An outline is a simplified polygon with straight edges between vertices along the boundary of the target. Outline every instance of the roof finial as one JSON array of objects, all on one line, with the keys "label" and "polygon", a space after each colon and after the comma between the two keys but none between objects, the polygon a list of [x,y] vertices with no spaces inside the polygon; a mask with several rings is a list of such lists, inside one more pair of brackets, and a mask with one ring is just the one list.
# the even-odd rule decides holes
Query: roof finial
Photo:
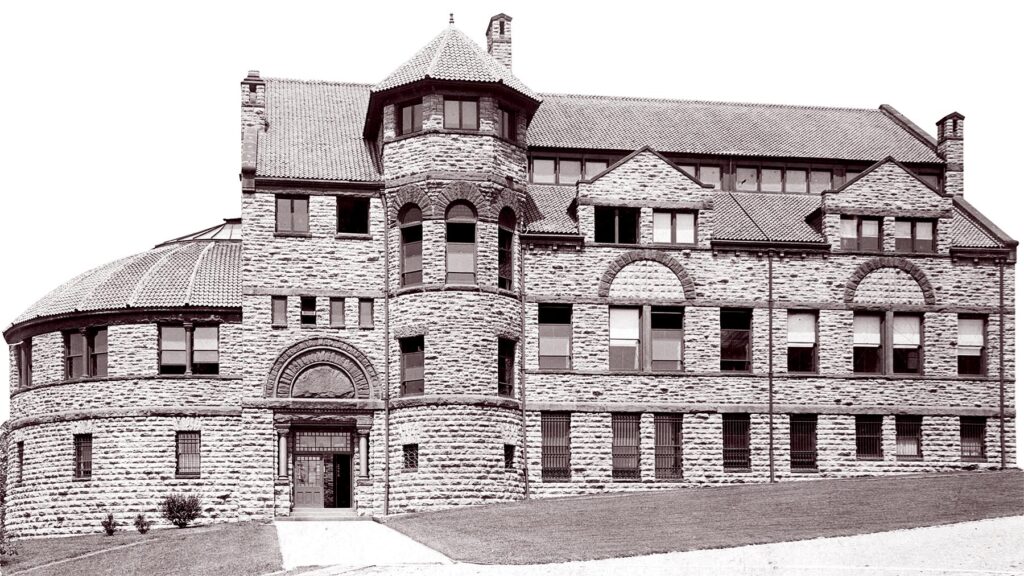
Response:
[{"label": "roof finial", "polygon": [[455,14],[451,13],[449,15],[449,24],[452,25],[454,24],[454,15]]}]

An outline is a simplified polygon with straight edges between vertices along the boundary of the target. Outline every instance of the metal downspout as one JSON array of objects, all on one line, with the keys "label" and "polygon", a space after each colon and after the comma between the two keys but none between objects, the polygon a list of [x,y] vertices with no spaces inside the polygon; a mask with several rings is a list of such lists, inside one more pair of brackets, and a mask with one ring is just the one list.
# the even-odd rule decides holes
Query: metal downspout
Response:
[{"label": "metal downspout", "polygon": [[389,429],[390,403],[390,330],[389,324],[390,316],[389,306],[390,296],[390,253],[389,246],[390,224],[390,214],[387,199],[383,189],[379,193],[382,203],[384,219],[384,232],[383,236],[384,252],[384,376],[384,391],[383,395],[384,405],[384,465],[383,508],[384,516],[389,515],[390,467],[390,433]]},{"label": "metal downspout", "polygon": [[775,483],[774,422],[774,325],[774,303],[773,280],[773,250],[768,250],[768,330],[768,345],[769,349],[768,362],[768,401],[769,423],[769,461],[770,483]]},{"label": "metal downspout", "polygon": [[1004,277],[1005,267],[1005,260],[999,258],[998,262],[999,270],[999,416],[1000,438],[1000,469],[1006,469],[1006,442],[1005,419],[1005,281]]},{"label": "metal downspout", "polygon": [[[524,482],[524,499],[528,500],[530,496],[530,485],[527,448],[527,418],[525,374],[526,328],[525,316],[526,312],[525,283],[525,250],[520,230],[519,241],[519,296],[521,311],[520,351],[519,360],[520,384],[520,394],[522,421],[521,425],[522,435],[522,451]],[[517,228],[521,229],[525,228],[525,222],[517,222]]]}]

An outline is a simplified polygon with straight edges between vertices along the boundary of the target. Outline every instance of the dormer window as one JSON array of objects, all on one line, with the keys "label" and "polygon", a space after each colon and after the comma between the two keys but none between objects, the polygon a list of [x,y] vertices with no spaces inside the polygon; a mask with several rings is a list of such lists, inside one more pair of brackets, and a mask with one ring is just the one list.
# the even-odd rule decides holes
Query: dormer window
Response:
[{"label": "dormer window", "polygon": [[595,241],[601,243],[634,244],[638,243],[639,217],[639,208],[596,206],[594,210],[595,228]]},{"label": "dormer window", "polygon": [[478,130],[478,102],[474,99],[464,99],[444,98],[444,128],[449,129]]},{"label": "dormer window", "polygon": [[854,216],[842,216],[840,232],[841,240],[841,248],[844,250],[876,252],[881,250],[881,220],[876,218],[869,218]]},{"label": "dormer window", "polygon": [[895,224],[895,247],[897,252],[930,253],[935,253],[935,222],[931,220],[918,220],[896,219]]},{"label": "dormer window", "polygon": [[422,131],[423,125],[422,102],[413,102],[400,107],[396,126],[398,135],[404,135]]},{"label": "dormer window", "polygon": [[655,210],[653,213],[654,243],[686,244],[696,244],[696,213],[692,212],[672,211],[665,211]]}]

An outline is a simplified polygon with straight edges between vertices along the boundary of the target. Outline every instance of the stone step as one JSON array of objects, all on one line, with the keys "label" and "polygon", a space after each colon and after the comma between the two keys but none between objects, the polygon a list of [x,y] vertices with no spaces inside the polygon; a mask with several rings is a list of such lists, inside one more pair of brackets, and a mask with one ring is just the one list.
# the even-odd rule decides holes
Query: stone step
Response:
[{"label": "stone step", "polygon": [[291,511],[290,516],[277,516],[274,521],[369,521],[373,519],[370,516],[366,515],[361,516],[356,514],[355,509],[335,508],[298,508]]}]

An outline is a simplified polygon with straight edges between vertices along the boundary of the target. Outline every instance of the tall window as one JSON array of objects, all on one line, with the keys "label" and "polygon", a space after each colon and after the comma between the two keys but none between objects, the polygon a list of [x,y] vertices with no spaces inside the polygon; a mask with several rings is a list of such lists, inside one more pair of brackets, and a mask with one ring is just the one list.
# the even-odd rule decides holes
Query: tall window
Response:
[{"label": "tall window", "polygon": [[616,479],[640,479],[640,414],[612,414],[612,456],[613,462],[612,477]]},{"label": "tall window", "polygon": [[478,130],[478,106],[476,100],[448,98],[444,98],[444,128],[452,129]]},{"label": "tall window", "polygon": [[89,350],[89,375],[99,377],[106,376],[108,372],[108,334],[106,328],[100,328],[87,333],[87,343]]},{"label": "tall window", "polygon": [[986,458],[986,445],[985,441],[986,433],[986,417],[971,417],[965,416],[960,418],[961,457],[963,460],[976,461],[984,461]]},{"label": "tall window", "polygon": [[180,431],[176,433],[176,477],[195,478],[200,477],[201,450],[200,443],[200,432],[196,431]]},{"label": "tall window", "polygon": [[16,354],[17,363],[19,386],[22,387],[30,386],[32,381],[32,338],[26,338],[18,345]]},{"label": "tall window", "polygon": [[799,372],[812,373],[817,371],[817,348],[816,344],[817,328],[817,316],[814,312],[798,311],[788,311],[788,334],[787,338],[788,356],[788,364],[787,368],[789,372]]},{"label": "tall window", "polygon": [[65,365],[65,378],[70,379],[86,377],[103,377],[107,375],[107,358],[108,352],[106,328],[95,328],[84,331],[70,331],[64,333]]},{"label": "tall window", "polygon": [[401,285],[404,286],[421,284],[423,280],[422,269],[422,211],[416,204],[407,204],[399,212],[398,216],[401,239]]},{"label": "tall window", "polygon": [[895,249],[900,252],[931,253],[935,252],[935,220],[918,220],[896,219],[895,224]]},{"label": "tall window", "polygon": [[271,322],[272,326],[282,327],[287,325],[287,296],[271,296]]},{"label": "tall window", "polygon": [[403,470],[410,471],[418,470],[419,460],[419,448],[418,444],[406,444],[402,446],[403,452]]},{"label": "tall window", "polygon": [[316,296],[302,296],[300,299],[300,323],[303,325],[315,325],[317,319],[316,300]]},{"label": "tall window", "polygon": [[922,369],[921,316],[907,315],[893,315],[893,344],[892,360],[894,373],[920,373]]},{"label": "tall window", "polygon": [[359,328],[374,328],[374,300],[370,298],[359,298]]},{"label": "tall window", "polygon": [[[609,307],[609,369],[615,371],[651,370],[656,371],[679,371],[683,369],[682,354],[683,338],[682,323],[683,313],[681,309],[665,308],[651,308],[647,310],[637,307]],[[643,314],[648,310],[650,315],[650,331],[645,328],[647,324]],[[650,342],[650,359],[643,351],[647,349],[647,342]]]},{"label": "tall window", "polygon": [[985,318],[959,316],[958,321],[958,375],[980,375],[985,374],[985,342],[986,322]]},{"label": "tall window", "polygon": [[309,232],[309,218],[308,205],[309,201],[308,197],[284,196],[276,196],[276,231],[280,233],[291,233],[304,234]]},{"label": "tall window", "polygon": [[895,423],[896,429],[896,454],[898,460],[918,460],[922,458],[922,417],[909,415],[897,415]]},{"label": "tall window", "polygon": [[751,327],[752,311],[748,309],[722,309],[720,313],[720,331],[721,347],[720,369],[724,371],[750,371],[752,354],[751,345]]},{"label": "tall window", "polygon": [[655,477],[659,479],[674,479],[682,477],[682,417],[678,415],[654,415],[655,431]]},{"label": "tall window", "polygon": [[24,441],[17,441],[17,482],[20,483],[23,481],[24,475],[24,457],[25,453],[24,448]]},{"label": "tall window", "polygon": [[653,215],[653,239],[655,243],[696,244],[696,213],[692,212],[666,211],[654,210]]},{"label": "tall window", "polygon": [[510,471],[515,469],[515,444],[504,444],[504,466],[505,470]]},{"label": "tall window", "polygon": [[840,222],[841,226],[840,233],[842,250],[869,251],[877,252],[881,250],[881,220],[876,218],[868,218],[857,216],[842,216]]},{"label": "tall window", "polygon": [[604,243],[637,244],[639,235],[639,208],[594,206],[595,220],[595,241]]},{"label": "tall window", "polygon": [[609,370],[639,370],[640,364],[640,308],[619,308],[611,307],[609,311]]},{"label": "tall window", "polygon": [[655,371],[683,371],[683,311],[679,309],[663,308],[651,308],[651,335],[652,347],[651,369]]},{"label": "tall window", "polygon": [[853,344],[854,348],[854,366],[853,371],[857,373],[878,374],[882,372],[882,316],[877,314],[869,314],[855,313],[853,318],[854,336]]},{"label": "tall window", "polygon": [[510,397],[514,396],[515,352],[516,344],[514,340],[503,338],[498,338],[498,394],[501,396]]},{"label": "tall window", "polygon": [[193,342],[190,369],[193,374],[217,374],[219,370],[219,326],[195,326],[192,331]]},{"label": "tall window", "polygon": [[506,207],[501,212],[499,216],[498,243],[498,287],[502,289],[511,290],[513,286],[513,245],[514,231],[516,227],[516,215],[511,209]]},{"label": "tall window", "polygon": [[340,297],[332,297],[330,299],[329,322],[332,327],[345,327],[345,311],[344,309],[345,299]]},{"label": "tall window", "polygon": [[750,447],[750,414],[722,414],[723,430],[723,464],[725,470],[747,470],[751,468]]},{"label": "tall window", "polygon": [[353,197],[339,196],[337,199],[337,232],[343,234],[367,234],[369,231],[369,199],[364,197]]},{"label": "tall window", "polygon": [[879,460],[883,458],[882,441],[882,416],[874,415],[856,415],[855,420],[856,452],[857,459]]},{"label": "tall window", "polygon": [[817,415],[811,414],[792,414],[790,418],[790,461],[792,470],[817,470],[816,436]]},{"label": "tall window", "polygon": [[571,460],[570,447],[570,413],[560,413],[542,412],[541,417],[542,443],[542,480],[568,480],[571,475],[570,464]]},{"label": "tall window", "polygon": [[465,202],[455,202],[448,208],[446,216],[447,260],[447,271],[446,282],[450,284],[471,284],[476,282],[476,213],[472,206]]},{"label": "tall window", "polygon": [[401,396],[423,395],[424,390],[424,340],[423,335],[400,339],[401,363],[400,367],[401,373]]},{"label": "tall window", "polygon": [[418,132],[423,130],[423,112],[422,101],[407,104],[399,108],[399,117],[396,126],[398,135],[404,135]]},{"label": "tall window", "polygon": [[92,434],[77,434],[73,436],[74,444],[74,479],[90,479],[92,475]]},{"label": "tall window", "polygon": [[516,118],[514,112],[508,110],[499,106],[498,112],[497,133],[499,137],[515,142],[516,140]]},{"label": "tall window", "polygon": [[219,326],[160,326],[160,374],[217,374],[219,370]]},{"label": "tall window", "polygon": [[571,369],[572,305],[556,304],[538,304],[538,345],[539,351],[538,364],[540,369]]}]

